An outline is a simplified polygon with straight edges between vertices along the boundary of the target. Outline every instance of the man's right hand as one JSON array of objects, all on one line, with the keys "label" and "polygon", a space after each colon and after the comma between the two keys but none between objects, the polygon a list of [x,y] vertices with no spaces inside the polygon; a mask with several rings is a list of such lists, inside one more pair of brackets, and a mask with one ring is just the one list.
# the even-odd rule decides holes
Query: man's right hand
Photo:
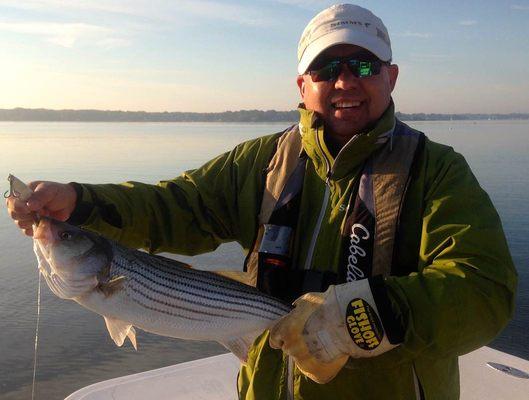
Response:
[{"label": "man's right hand", "polygon": [[32,227],[35,213],[41,216],[47,216],[62,221],[67,220],[75,208],[77,197],[77,193],[72,185],[46,181],[35,181],[28,184],[33,193],[30,198],[26,201],[13,197],[9,197],[6,201],[9,214],[16,224],[26,235],[33,236],[33,231]]}]

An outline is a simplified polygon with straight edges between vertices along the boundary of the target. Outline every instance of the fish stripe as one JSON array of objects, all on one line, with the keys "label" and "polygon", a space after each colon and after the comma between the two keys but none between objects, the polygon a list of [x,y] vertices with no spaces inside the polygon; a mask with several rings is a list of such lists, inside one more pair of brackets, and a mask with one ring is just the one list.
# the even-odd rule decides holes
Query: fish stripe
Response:
[{"label": "fish stripe", "polygon": [[204,320],[199,318],[195,318],[176,313],[168,311],[161,310],[152,306],[147,305],[147,304],[142,302],[137,299],[135,299],[141,306],[151,310],[176,317],[194,321],[198,321],[203,322]]},{"label": "fish stripe", "polygon": [[[167,306],[167,307],[180,309],[181,310],[188,311],[194,314],[206,315],[214,317],[218,317],[230,319],[244,319],[240,317],[236,317],[232,315],[226,315],[209,312],[203,311],[204,310],[199,311],[196,309],[184,307],[182,306],[176,307],[168,302],[159,299],[149,295],[134,287],[130,287],[131,290],[149,300],[154,303]],[[168,313],[163,310],[152,308],[153,309],[160,312]]]},{"label": "fish stripe", "polygon": [[[256,306],[248,307],[248,305],[240,302],[234,302],[229,300],[225,300],[213,297],[209,297],[192,291],[187,291],[180,288],[173,292],[188,294],[203,299],[213,300],[215,303],[211,304],[198,301],[194,301],[187,297],[178,296],[161,290],[158,290],[153,287],[148,285],[144,280],[157,284],[152,279],[136,271],[128,271],[133,272],[144,279],[139,279],[134,277],[130,277],[133,281],[137,283],[147,290],[171,299],[208,308],[214,307],[217,309],[227,311],[247,314],[263,318],[263,315],[250,310],[258,309],[272,315],[274,317],[279,317],[285,314],[282,312],[276,312],[272,310]],[[227,304],[239,305],[245,307],[244,309],[239,309],[223,307],[219,306],[219,302],[221,304],[229,303]],[[176,288],[164,284],[159,283],[157,285],[170,290]]]},{"label": "fish stripe", "polygon": [[[113,275],[127,275],[137,273],[142,270],[151,275],[151,281],[167,287],[166,284],[158,282],[155,278],[171,283],[175,283],[178,287],[182,286],[215,295],[223,297],[217,301],[227,301],[227,299],[237,299],[255,303],[254,307],[267,311],[274,312],[271,310],[261,308],[264,304],[273,307],[273,310],[281,311],[281,315],[291,310],[291,307],[273,298],[263,297],[260,292],[243,292],[246,296],[240,296],[238,290],[234,290],[226,287],[226,291],[214,290],[218,285],[200,285],[201,282],[180,275],[174,270],[169,273],[156,273],[160,270],[155,271],[151,268],[145,268],[145,264],[138,265],[136,262],[135,265],[129,266],[124,263],[119,267],[128,273],[121,274],[120,271],[113,271]],[[211,298],[203,294],[198,294],[194,291],[189,294],[194,294],[200,297]],[[142,274],[141,276],[147,279],[146,275]]]},{"label": "fish stripe", "polygon": [[[160,271],[173,275],[177,275],[186,278],[196,281],[200,281],[206,284],[220,284],[224,287],[229,286],[238,291],[262,298],[266,298],[270,300],[275,304],[277,303],[282,304],[290,309],[290,306],[267,294],[259,292],[252,287],[210,272],[195,269],[185,266],[180,262],[175,260],[160,256],[137,251],[131,254],[130,249],[126,253],[122,253],[127,260],[132,263],[136,261],[147,264]],[[155,260],[161,263],[154,263]]]},{"label": "fish stripe", "polygon": [[[143,273],[134,268],[124,266],[121,268],[132,274],[139,274],[141,277],[161,286],[171,289],[176,289],[181,290],[181,286],[201,291],[206,293],[197,293],[197,291],[186,291],[186,293],[199,297],[216,301],[231,301],[228,299],[238,299],[258,302],[254,307],[264,311],[275,312],[274,311],[288,312],[291,308],[279,302],[275,303],[270,303],[264,302],[272,307],[272,309],[267,308],[263,308],[259,298],[252,299],[247,297],[235,295],[229,292],[208,289],[207,287],[203,286],[195,285],[195,282],[186,280],[187,281],[177,281],[164,278],[149,270],[143,270]],[[217,294],[222,298],[206,296],[208,293]],[[244,305],[248,305],[247,303],[233,302],[233,304]],[[176,284],[173,286],[167,285],[163,281]],[[145,275],[147,273],[152,276]],[[161,282],[155,279],[158,278]]]}]

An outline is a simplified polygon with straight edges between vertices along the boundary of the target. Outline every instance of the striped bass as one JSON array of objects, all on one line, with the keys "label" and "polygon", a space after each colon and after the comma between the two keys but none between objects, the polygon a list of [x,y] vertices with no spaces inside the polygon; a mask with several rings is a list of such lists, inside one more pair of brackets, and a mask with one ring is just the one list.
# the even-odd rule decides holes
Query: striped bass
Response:
[{"label": "striped bass", "polygon": [[160,335],[191,340],[218,341],[245,362],[248,349],[258,335],[291,310],[291,306],[260,292],[255,288],[211,272],[196,270],[183,263],[167,258],[127,248],[98,234],[49,218],[41,218],[34,234],[34,250],[37,257],[39,268],[52,292],[60,298],[74,300],[82,306],[103,316],[110,336],[119,347],[127,337],[137,349],[134,327]]}]

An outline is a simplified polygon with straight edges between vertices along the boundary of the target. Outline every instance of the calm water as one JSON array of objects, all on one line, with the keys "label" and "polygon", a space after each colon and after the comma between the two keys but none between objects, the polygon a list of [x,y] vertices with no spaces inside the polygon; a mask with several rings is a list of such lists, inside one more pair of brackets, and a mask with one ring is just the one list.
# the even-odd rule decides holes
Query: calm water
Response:
[{"label": "calm water", "polygon": [[[129,180],[152,182],[173,177],[185,170],[199,166],[205,161],[244,140],[281,130],[286,124],[131,123],[0,123],[0,188],[2,193],[9,188],[4,180],[10,172],[27,181],[38,179],[102,183]],[[138,336],[139,352],[134,351],[128,344],[117,349],[106,332],[103,319],[71,302],[57,299],[43,283],[36,394],[39,399],[60,399],[79,388],[101,380],[225,352],[221,345],[168,339],[140,332]],[[481,121],[477,122],[430,122],[410,123],[415,127],[427,133],[430,138],[453,146],[466,157],[482,185],[489,193],[501,216],[520,279],[515,318],[492,346],[502,350],[529,359],[528,335],[529,319],[529,207],[529,121]],[[31,240],[20,234],[3,209],[0,215],[0,400],[30,399],[36,312],[37,274]],[[179,257],[195,265],[206,268],[242,267],[242,252],[236,245],[225,245],[216,253],[193,258]]]}]

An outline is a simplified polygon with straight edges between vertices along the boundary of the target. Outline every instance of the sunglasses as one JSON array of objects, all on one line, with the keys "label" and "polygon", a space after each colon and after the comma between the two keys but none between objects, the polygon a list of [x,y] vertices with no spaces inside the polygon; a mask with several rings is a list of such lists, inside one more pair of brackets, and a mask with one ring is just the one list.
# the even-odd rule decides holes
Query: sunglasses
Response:
[{"label": "sunglasses", "polygon": [[330,60],[315,66],[308,71],[313,81],[313,82],[330,81],[336,80],[342,71],[342,64],[346,65],[352,75],[358,78],[368,77],[379,74],[382,65],[389,65],[389,63],[378,60],[361,60],[354,56],[352,57],[347,57]]}]

